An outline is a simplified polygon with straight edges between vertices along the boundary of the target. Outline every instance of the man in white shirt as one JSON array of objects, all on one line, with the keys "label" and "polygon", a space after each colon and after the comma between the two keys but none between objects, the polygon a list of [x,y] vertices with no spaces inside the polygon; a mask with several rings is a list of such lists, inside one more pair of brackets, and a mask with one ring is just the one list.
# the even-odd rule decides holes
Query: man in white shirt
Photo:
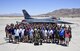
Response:
[{"label": "man in white shirt", "polygon": [[19,28],[17,28],[14,30],[15,36],[15,43],[19,43],[19,35],[20,31]]},{"label": "man in white shirt", "polygon": [[52,42],[52,38],[53,30],[51,29],[49,30],[48,31],[48,38],[50,42]]},{"label": "man in white shirt", "polygon": [[32,27],[29,32],[30,34],[30,41],[33,42],[33,35],[34,31]]},{"label": "man in white shirt", "polygon": [[44,40],[46,43],[47,39],[47,36],[48,32],[45,28],[44,33]]}]

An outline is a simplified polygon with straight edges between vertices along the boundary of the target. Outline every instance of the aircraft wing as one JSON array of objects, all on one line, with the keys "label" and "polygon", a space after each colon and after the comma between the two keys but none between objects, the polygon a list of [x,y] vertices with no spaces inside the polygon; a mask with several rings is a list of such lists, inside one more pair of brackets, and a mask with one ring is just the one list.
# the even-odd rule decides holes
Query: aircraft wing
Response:
[{"label": "aircraft wing", "polygon": [[73,23],[60,20],[58,20],[57,23],[64,24],[73,24]]}]

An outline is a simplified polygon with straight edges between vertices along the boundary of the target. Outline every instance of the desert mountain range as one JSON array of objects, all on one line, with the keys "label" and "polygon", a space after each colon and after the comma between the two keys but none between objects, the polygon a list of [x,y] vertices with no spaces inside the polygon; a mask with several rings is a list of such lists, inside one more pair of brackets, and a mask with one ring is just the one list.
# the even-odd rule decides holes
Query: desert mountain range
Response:
[{"label": "desert mountain range", "polygon": [[[62,17],[80,17],[80,8],[74,8],[70,9],[61,9],[55,10],[51,12],[46,13],[38,15],[34,15],[37,16],[49,16]],[[16,13],[12,14],[6,14],[0,15],[0,17],[3,16],[23,16],[23,14],[19,13]]]},{"label": "desert mountain range", "polygon": [[44,14],[41,15],[43,16],[49,16],[62,17],[80,17],[80,8],[73,8],[71,9],[63,9],[55,10],[51,12]]}]

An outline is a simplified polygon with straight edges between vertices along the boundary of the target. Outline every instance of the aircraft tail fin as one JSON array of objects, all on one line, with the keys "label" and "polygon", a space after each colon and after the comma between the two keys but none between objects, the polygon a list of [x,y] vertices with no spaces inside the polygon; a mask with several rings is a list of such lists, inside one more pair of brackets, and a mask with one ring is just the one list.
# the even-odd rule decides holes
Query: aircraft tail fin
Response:
[{"label": "aircraft tail fin", "polygon": [[31,16],[30,16],[26,10],[22,10],[22,11],[24,15],[25,20],[26,19],[30,19]]}]

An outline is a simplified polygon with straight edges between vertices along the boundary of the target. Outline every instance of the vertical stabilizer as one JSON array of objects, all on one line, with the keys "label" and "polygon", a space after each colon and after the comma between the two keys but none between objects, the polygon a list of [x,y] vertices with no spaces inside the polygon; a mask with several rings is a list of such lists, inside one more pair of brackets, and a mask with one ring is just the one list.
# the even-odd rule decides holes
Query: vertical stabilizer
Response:
[{"label": "vertical stabilizer", "polygon": [[25,20],[26,19],[30,19],[31,16],[30,16],[26,10],[22,10],[22,11],[24,15]]}]

